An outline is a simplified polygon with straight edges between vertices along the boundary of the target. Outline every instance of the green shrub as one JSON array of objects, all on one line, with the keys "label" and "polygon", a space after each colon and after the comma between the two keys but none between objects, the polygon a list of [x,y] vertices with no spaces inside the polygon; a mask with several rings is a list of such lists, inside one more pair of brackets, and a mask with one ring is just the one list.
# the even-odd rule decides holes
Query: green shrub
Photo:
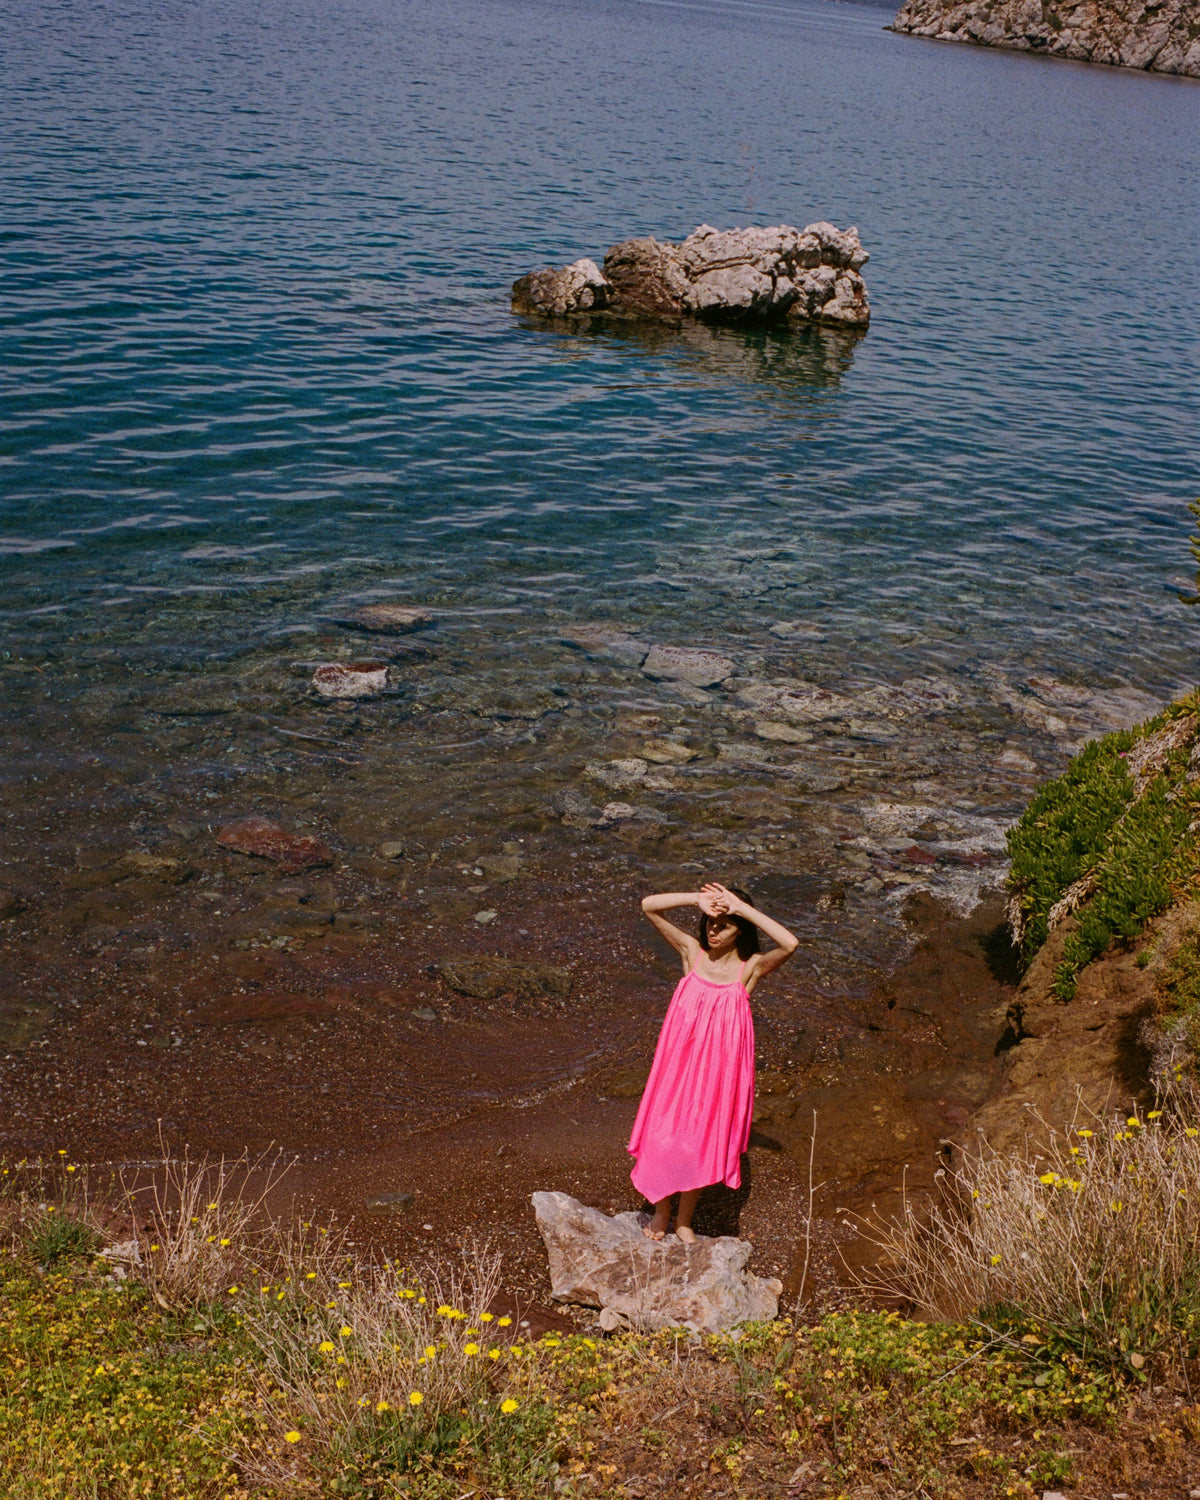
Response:
[{"label": "green shrub", "polygon": [[100,1246],[100,1236],[90,1226],[62,1212],[47,1208],[25,1226],[27,1248],[32,1258],[43,1267],[51,1267],[64,1260],[90,1255]]}]

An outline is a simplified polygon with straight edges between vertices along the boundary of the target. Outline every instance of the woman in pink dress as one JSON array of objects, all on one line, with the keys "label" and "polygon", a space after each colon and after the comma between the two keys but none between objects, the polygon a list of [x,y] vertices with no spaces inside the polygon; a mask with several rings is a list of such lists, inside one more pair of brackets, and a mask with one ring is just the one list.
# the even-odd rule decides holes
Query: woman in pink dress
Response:
[{"label": "woman in pink dress", "polygon": [[[749,996],[761,978],[784,963],[796,951],[797,939],[781,925],[754,908],[745,893],[709,882],[699,892],[654,894],[643,899],[642,911],[680,955],[685,973],[671,999],[627,1149],[637,1160],[631,1175],[635,1186],[656,1209],[644,1232],[650,1239],[661,1240],[668,1230],[672,1195],[680,1193],[675,1232],[685,1243],[695,1241],[689,1222],[702,1188],[720,1182],[737,1189],[741,1181],[740,1159],[749,1142],[754,1092],[754,1038]],[[661,913],[687,905],[700,907],[699,939],[670,924]],[[776,945],[761,952],[760,932]]]}]

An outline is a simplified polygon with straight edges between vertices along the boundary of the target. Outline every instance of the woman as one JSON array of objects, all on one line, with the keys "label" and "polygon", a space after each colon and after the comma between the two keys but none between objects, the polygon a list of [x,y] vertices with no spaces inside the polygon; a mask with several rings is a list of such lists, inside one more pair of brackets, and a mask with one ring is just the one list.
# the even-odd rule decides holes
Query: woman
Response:
[{"label": "woman", "polygon": [[[699,892],[650,895],[642,901],[642,911],[682,957],[684,973],[668,1007],[628,1148],[637,1161],[631,1175],[634,1185],[656,1208],[645,1235],[661,1241],[669,1226],[671,1197],[680,1193],[675,1233],[687,1244],[696,1240],[689,1224],[701,1189],[719,1181],[735,1189],[741,1182],[740,1159],[749,1142],[754,1093],[754,1041],[749,996],[760,979],[784,963],[796,951],[797,939],[783,926],[755,909],[743,892],[710,882]],[[700,907],[699,940],[668,922],[661,913],[687,904]],[[760,952],[760,931],[776,944],[768,952]]]}]

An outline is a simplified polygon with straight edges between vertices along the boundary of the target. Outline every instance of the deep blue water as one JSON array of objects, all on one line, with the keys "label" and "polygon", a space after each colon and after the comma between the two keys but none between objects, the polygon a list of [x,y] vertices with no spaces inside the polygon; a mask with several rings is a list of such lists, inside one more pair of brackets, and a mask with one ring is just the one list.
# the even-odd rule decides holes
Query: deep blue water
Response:
[{"label": "deep blue water", "polygon": [[[135,647],[164,672],[301,627],[347,599],[397,595],[438,606],[461,673],[510,640],[509,674],[545,673],[562,620],[608,618],[655,639],[758,651],[781,618],[826,631],[825,654],[801,675],[869,681],[998,667],[1165,693],[1194,678],[1199,622],[1174,597],[1188,564],[1186,503],[1199,494],[1200,88],[1194,82],[920,41],[887,33],[881,8],[829,3],[644,3],[640,0],[328,0],[23,4],[0,1],[0,617],[11,658]],[[699,223],[805,223],[822,218],[861,229],[874,319],[866,337],[564,334],[514,320],[506,296],[515,276],[644,233],[680,238]]]}]

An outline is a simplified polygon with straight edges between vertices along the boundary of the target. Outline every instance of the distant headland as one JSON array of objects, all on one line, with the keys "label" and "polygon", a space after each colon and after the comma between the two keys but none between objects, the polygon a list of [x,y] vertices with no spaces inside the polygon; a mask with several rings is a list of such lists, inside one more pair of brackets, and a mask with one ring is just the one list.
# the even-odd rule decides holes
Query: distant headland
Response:
[{"label": "distant headland", "polygon": [[896,15],[892,29],[914,35],[1047,54],[1071,59],[1200,78],[1200,0],[1170,0],[1147,4],[1140,0],[1082,0],[1060,4],[1053,0],[929,0],[907,0]]}]

